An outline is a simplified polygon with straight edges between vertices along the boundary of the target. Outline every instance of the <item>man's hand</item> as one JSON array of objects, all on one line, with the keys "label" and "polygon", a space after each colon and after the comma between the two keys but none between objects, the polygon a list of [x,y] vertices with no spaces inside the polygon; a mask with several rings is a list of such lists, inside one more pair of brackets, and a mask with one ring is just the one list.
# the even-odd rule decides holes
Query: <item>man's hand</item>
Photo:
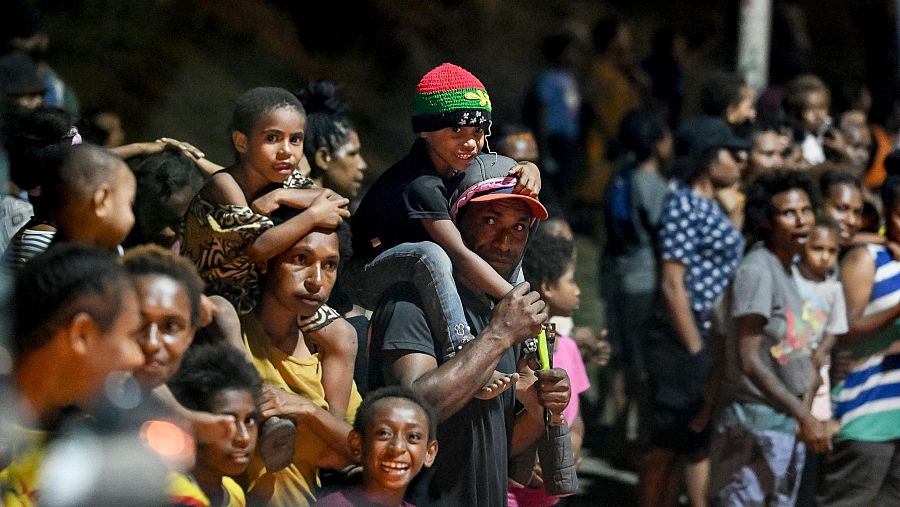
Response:
[{"label": "man's hand", "polygon": [[820,421],[808,413],[806,416],[799,421],[798,432],[799,437],[813,452],[821,454],[832,451],[832,446],[831,433],[828,426],[825,422]]},{"label": "man's hand", "polygon": [[548,319],[546,305],[540,298],[539,293],[530,290],[529,282],[523,282],[512,289],[495,307],[489,327],[499,335],[508,338],[510,347],[517,344],[532,336],[536,336],[541,331],[541,324]]},{"label": "man's hand", "polygon": [[569,378],[565,370],[560,368],[554,368],[547,370],[540,370],[535,372],[537,379],[536,385],[539,404],[548,409],[554,415],[561,415],[563,410],[568,405],[571,394],[571,390]]},{"label": "man's hand", "polygon": [[528,196],[537,197],[540,192],[541,184],[540,172],[537,166],[530,162],[520,162],[508,171],[508,176],[516,177],[518,181],[513,193],[522,194]]}]

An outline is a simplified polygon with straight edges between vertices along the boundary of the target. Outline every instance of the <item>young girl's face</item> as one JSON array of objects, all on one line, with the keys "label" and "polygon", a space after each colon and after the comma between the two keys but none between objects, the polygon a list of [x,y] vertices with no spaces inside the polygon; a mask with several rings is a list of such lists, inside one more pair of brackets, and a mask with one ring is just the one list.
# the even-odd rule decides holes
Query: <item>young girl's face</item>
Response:
[{"label": "young girl's face", "polygon": [[837,263],[839,251],[839,239],[836,233],[827,227],[815,227],[812,232],[807,241],[802,252],[802,261],[809,271],[817,277],[824,278],[828,276],[834,269]]},{"label": "young girl's face", "polygon": [[235,132],[235,146],[241,156],[241,160],[250,170],[255,172],[268,182],[281,183],[288,177],[303,157],[303,144],[305,124],[305,117],[293,107],[282,107],[267,112],[258,120],[249,134]]},{"label": "young girl's face", "polygon": [[437,444],[433,435],[429,435],[429,425],[426,413],[416,404],[404,398],[385,398],[376,402],[372,416],[361,439],[362,462],[365,472],[365,482],[367,487],[374,487],[394,491],[404,491],[423,466],[430,467],[437,452]]},{"label": "young girl's face", "polygon": [[580,302],[580,289],[575,279],[575,266],[573,261],[561,278],[541,292],[544,300],[549,307],[550,315],[567,317],[572,315],[578,309]]},{"label": "young girl's face", "polygon": [[234,416],[236,432],[211,442],[198,443],[197,450],[197,468],[203,467],[217,475],[230,476],[241,475],[246,469],[257,444],[259,414],[251,393],[243,389],[226,389],[215,394],[210,405],[210,413]]}]

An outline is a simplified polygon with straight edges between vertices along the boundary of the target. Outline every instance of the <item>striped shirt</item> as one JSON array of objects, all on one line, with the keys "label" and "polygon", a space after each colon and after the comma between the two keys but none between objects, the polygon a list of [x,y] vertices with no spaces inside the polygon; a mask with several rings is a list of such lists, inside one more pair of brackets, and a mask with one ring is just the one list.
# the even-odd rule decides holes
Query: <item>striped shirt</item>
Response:
[{"label": "striped shirt", "polygon": [[[876,441],[886,441],[900,438],[900,319],[847,348],[852,352],[853,361],[849,375],[834,391],[835,417],[840,419],[842,426],[837,438],[843,440]],[[880,245],[867,245],[867,250],[875,260],[875,277],[871,296],[863,314],[870,315],[900,304],[900,262],[894,260],[887,249]]]},{"label": "striped shirt", "polygon": [[56,232],[54,231],[44,231],[27,229],[28,223],[26,226],[19,230],[11,239],[3,258],[3,263],[8,271],[15,272],[19,270],[33,258],[48,249]]}]

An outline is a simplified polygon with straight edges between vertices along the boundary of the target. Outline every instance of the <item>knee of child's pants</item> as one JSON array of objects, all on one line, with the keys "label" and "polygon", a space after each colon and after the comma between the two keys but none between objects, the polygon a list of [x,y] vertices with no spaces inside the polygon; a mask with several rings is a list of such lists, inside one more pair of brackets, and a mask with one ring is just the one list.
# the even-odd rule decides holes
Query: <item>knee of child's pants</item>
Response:
[{"label": "knee of child's pants", "polygon": [[427,241],[418,243],[415,250],[419,261],[433,273],[452,272],[452,264],[450,259],[445,250],[434,242]]}]

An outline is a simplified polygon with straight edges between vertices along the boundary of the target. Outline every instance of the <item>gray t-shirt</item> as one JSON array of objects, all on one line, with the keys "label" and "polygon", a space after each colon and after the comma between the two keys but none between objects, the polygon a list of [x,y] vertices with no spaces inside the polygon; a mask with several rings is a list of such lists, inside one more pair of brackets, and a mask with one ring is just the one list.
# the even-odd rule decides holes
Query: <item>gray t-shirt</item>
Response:
[{"label": "gray t-shirt", "polygon": [[749,402],[771,405],[770,399],[740,370],[739,341],[734,320],[740,316],[759,315],[766,319],[763,336],[758,353],[764,363],[781,381],[789,392],[798,397],[803,395],[809,386],[811,373],[811,355],[816,326],[813,315],[806,311],[806,302],[801,296],[796,283],[777,258],[761,243],[757,243],[738,266],[732,282],[719,309],[721,319],[714,319],[720,323],[725,343],[726,361],[723,388],[726,401]]},{"label": "gray t-shirt", "polygon": [[814,327],[814,335],[810,347],[815,351],[821,344],[822,338],[826,332],[834,336],[842,335],[848,331],[847,313],[843,290],[841,282],[831,277],[821,282],[807,279],[800,272],[796,264],[792,268],[792,274],[801,296],[806,301],[805,313],[810,316],[810,320]]}]

